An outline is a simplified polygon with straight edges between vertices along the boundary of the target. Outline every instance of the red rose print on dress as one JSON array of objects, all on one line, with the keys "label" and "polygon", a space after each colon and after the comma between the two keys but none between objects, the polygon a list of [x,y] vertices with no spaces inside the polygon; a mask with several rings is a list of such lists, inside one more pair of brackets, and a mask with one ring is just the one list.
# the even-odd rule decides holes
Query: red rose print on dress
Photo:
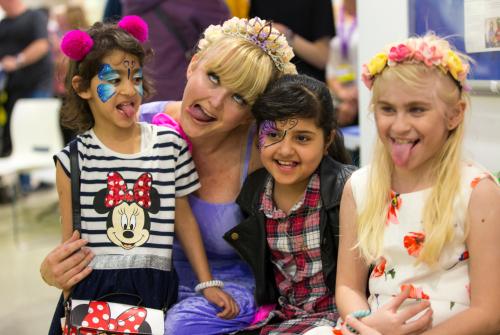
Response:
[{"label": "red rose print on dress", "polygon": [[387,281],[387,275],[389,275],[394,279],[396,273],[394,268],[387,271],[386,270],[387,260],[382,256],[380,259],[379,263],[375,266],[371,274],[371,277],[375,278],[380,277],[385,274],[385,278]]},{"label": "red rose print on dress", "polygon": [[450,270],[454,268],[456,266],[462,262],[463,262],[469,259],[469,254],[468,250],[464,250],[460,255],[457,262],[456,262],[452,265],[447,268],[446,270]]},{"label": "red rose print on dress", "polygon": [[469,253],[467,250],[465,251],[460,255],[459,260],[460,261],[464,261],[468,259],[469,257]]},{"label": "red rose print on dress", "polygon": [[400,287],[402,292],[408,289],[408,287],[410,291],[409,298],[429,300],[429,296],[428,295],[424,293],[422,288],[415,287],[414,285],[410,284],[404,284]]},{"label": "red rose print on dress", "polygon": [[380,261],[374,268],[371,275],[373,277],[378,277],[382,276],[385,272],[385,267],[387,262],[385,258],[381,256]]},{"label": "red rose print on dress", "polygon": [[390,204],[387,215],[387,219],[386,224],[392,223],[395,224],[399,224],[399,221],[397,217],[398,211],[402,204],[402,199],[401,199],[399,194],[394,192],[395,191],[391,191],[390,196]]},{"label": "red rose print on dress", "polygon": [[425,240],[425,233],[423,232],[410,232],[409,234],[404,237],[404,246],[407,250],[408,254],[411,256],[418,257],[418,256],[420,252],[423,247],[423,244]]},{"label": "red rose print on dress", "polygon": [[481,173],[480,175],[472,180],[470,184],[471,188],[473,188],[474,189],[482,179],[489,177],[491,176],[487,173]]}]

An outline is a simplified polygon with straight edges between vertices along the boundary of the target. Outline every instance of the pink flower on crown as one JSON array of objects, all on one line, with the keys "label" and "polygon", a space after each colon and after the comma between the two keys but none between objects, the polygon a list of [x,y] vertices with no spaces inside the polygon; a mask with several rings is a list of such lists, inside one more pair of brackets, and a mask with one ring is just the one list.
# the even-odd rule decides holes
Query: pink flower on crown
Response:
[{"label": "pink flower on crown", "polygon": [[361,74],[361,78],[366,87],[370,90],[373,85],[373,77],[370,73],[366,64],[363,64],[362,67]]},{"label": "pink flower on crown", "polygon": [[462,71],[458,73],[457,78],[458,81],[462,83],[463,88],[467,90],[468,88],[466,84],[465,83],[466,78],[469,71],[470,66],[467,64],[462,64]]},{"label": "pink flower on crown", "polygon": [[443,58],[443,55],[439,52],[438,51],[435,45],[428,45],[427,43],[423,42],[422,42],[414,54],[414,58],[420,61],[425,63],[425,65],[429,66],[436,65],[436,66],[440,65]]},{"label": "pink flower on crown", "polygon": [[396,63],[401,62],[411,57],[412,51],[407,45],[403,44],[399,44],[399,45],[391,47],[388,56],[388,61],[389,59],[388,66],[393,66],[395,62]]}]

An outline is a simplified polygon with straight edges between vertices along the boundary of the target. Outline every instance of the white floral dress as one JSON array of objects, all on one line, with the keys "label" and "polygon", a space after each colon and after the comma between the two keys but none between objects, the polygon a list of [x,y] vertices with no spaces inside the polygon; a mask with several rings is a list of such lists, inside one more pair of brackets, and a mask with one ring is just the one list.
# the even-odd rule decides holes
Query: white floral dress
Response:
[{"label": "white floral dress", "polygon": [[[370,295],[368,301],[372,312],[377,309],[403,290],[410,286],[410,297],[415,299],[406,302],[406,304],[425,299],[430,301],[433,311],[433,324],[435,325],[468,308],[470,304],[470,292],[468,267],[469,257],[464,234],[466,214],[471,193],[473,189],[481,179],[491,177],[495,180],[486,170],[473,163],[463,163],[462,180],[462,186],[460,192],[456,195],[454,224],[455,232],[453,241],[447,244],[443,250],[437,266],[431,268],[425,264],[416,264],[416,259],[425,242],[425,234],[422,223],[422,212],[426,199],[430,193],[431,189],[427,189],[415,192],[403,194],[391,193],[391,206],[388,212],[382,253],[369,277],[369,285]],[[363,208],[365,197],[369,196],[367,189],[369,174],[369,166],[352,173],[351,184],[358,211]]]}]

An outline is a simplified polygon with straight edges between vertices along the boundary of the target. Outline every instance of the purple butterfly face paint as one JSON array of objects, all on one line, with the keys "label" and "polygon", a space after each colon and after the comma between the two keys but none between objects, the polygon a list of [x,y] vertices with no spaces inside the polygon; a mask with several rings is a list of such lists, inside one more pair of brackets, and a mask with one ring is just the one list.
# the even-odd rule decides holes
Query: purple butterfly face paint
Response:
[{"label": "purple butterfly face paint", "polygon": [[298,120],[294,118],[290,119],[276,121],[266,120],[262,122],[259,129],[258,142],[258,147],[261,151],[265,148],[283,141],[288,131],[294,128],[297,124]]}]

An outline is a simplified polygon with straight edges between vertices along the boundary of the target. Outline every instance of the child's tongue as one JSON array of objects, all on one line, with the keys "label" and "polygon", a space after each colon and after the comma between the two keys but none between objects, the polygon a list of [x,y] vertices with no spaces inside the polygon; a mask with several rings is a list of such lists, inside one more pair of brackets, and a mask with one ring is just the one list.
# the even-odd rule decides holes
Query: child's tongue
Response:
[{"label": "child's tongue", "polygon": [[120,109],[124,114],[126,117],[131,118],[133,117],[135,113],[135,109],[134,108],[131,104],[126,104],[128,105],[122,105],[120,108]]},{"label": "child's tongue", "polygon": [[406,144],[393,143],[392,146],[392,158],[394,163],[398,166],[405,166],[408,162],[410,157],[410,153],[414,143],[404,143]]}]

